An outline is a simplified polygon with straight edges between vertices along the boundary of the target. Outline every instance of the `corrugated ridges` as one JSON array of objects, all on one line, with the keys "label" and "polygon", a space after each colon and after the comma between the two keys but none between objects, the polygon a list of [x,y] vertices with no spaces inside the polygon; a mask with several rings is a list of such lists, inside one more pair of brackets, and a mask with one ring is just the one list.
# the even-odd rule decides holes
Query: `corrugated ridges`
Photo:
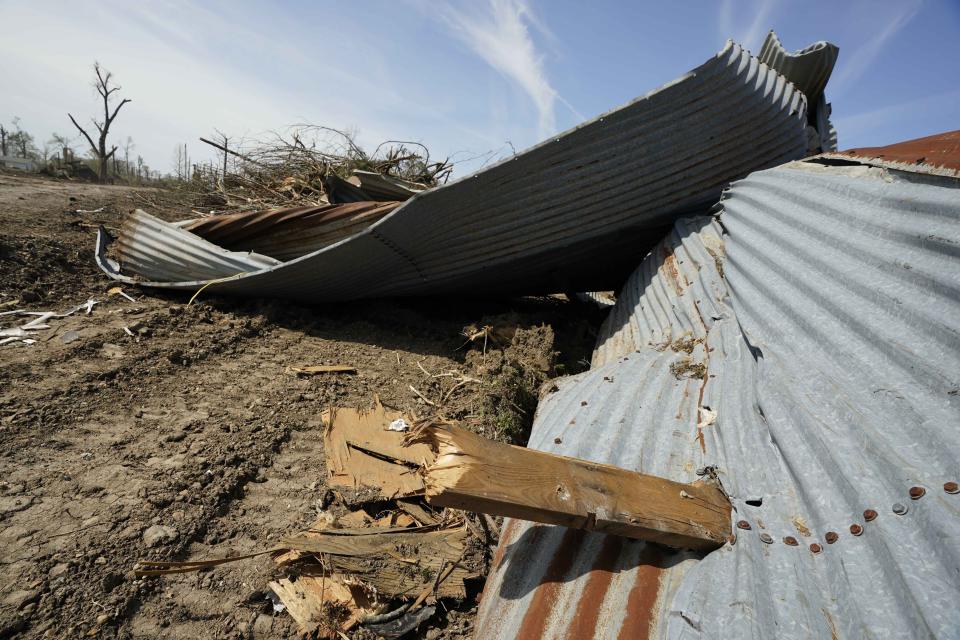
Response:
[{"label": "corrugated ridges", "polygon": [[[683,220],[629,281],[599,341],[594,370],[563,381],[540,404],[530,446],[690,482],[697,467],[714,465],[748,531],[737,530],[737,542],[696,561],[688,553],[651,560],[619,555],[616,571],[605,570],[599,550],[612,543],[603,537],[538,527],[539,543],[523,546],[528,525],[510,524],[483,598],[477,636],[510,639],[529,628],[547,638],[667,637],[671,638],[950,637],[960,623],[956,575],[960,562],[960,496],[944,492],[943,483],[958,480],[960,390],[960,189],[956,180],[909,177],[870,167],[825,167],[812,163],[792,163],[736,182],[722,200],[725,258],[708,260],[719,227],[710,222]],[[678,330],[703,337],[688,357],[705,367],[702,378],[679,376],[672,366],[688,354],[663,346]],[[585,593],[598,608],[586,630],[575,614],[584,609]],[[924,486],[927,495],[914,501],[907,495],[911,486]],[[664,267],[664,255],[673,255],[679,273]],[[905,516],[892,513],[895,502],[909,507]],[[876,509],[878,518],[866,523],[864,509]],[[631,619],[652,623],[627,631]],[[865,529],[861,537],[850,534],[853,523]],[[795,548],[782,542],[789,535],[799,541]],[[827,532],[839,534],[836,543],[828,544]],[[547,623],[533,623],[533,612]]]},{"label": "corrugated ridges", "polygon": [[[706,339],[719,320],[731,316],[725,305],[726,290],[719,275],[724,257],[720,226],[711,217],[678,220],[674,230],[648,256],[626,284],[601,331],[591,371],[558,381],[558,390],[541,398],[529,446],[533,448],[610,464],[681,481],[694,481],[696,469],[716,457],[701,446],[703,437],[697,425],[706,418],[699,410],[705,379],[671,372],[686,362],[704,364],[712,371]],[[509,520],[500,544],[502,558],[489,576],[478,619],[478,638],[642,638],[658,634],[668,616],[670,599],[685,573],[701,555],[690,552],[676,554],[653,545]]]},{"label": "corrugated ridges", "polygon": [[171,279],[202,278],[217,279],[242,273],[259,271],[279,264],[278,260],[251,252],[232,252],[210,243],[193,234],[178,228],[140,210],[136,210],[127,217],[121,230],[120,239],[114,244],[122,271],[128,275],[152,278],[167,278]]},{"label": "corrugated ridges", "polygon": [[[804,128],[806,104],[802,93],[739,46],[730,42],[722,52],[678,81],[468,178],[419,194],[370,229],[333,246],[275,268],[211,286],[210,290],[226,293],[287,297],[313,301],[378,296],[473,292],[523,293],[603,289],[615,266],[635,265],[665,226],[684,213],[708,208],[731,179],[802,156],[806,147]],[[152,282],[155,286],[195,289],[198,282]],[[355,259],[372,251],[372,259]]]},{"label": "corrugated ridges", "polygon": [[838,58],[839,48],[834,44],[824,41],[820,41],[794,52],[789,52],[784,49],[776,33],[771,30],[765,39],[758,57],[760,61],[781,73],[801,91],[805,94],[811,106],[822,95]]},{"label": "corrugated ridges", "polygon": [[[756,372],[752,380],[729,375],[720,395],[705,397],[718,405],[718,434],[734,428],[739,435],[752,423],[766,436],[734,447],[723,437],[732,489],[745,498],[749,490],[763,498],[763,507],[743,509],[756,522],[762,520],[776,540],[790,533],[804,542],[815,540],[825,548],[820,556],[773,544],[754,561],[727,568],[723,556],[709,558],[689,576],[673,607],[698,610],[715,624],[747,626],[730,609],[731,602],[747,601],[754,612],[768,611],[754,627],[735,636],[767,637],[772,624],[785,636],[949,637],[960,622],[960,612],[949,604],[960,592],[955,578],[960,562],[960,501],[943,491],[943,483],[956,479],[960,447],[955,426],[960,420],[960,271],[956,268],[960,238],[960,189],[957,181],[909,181],[883,170],[861,167],[841,168],[795,163],[756,174],[734,185],[724,200],[723,226],[728,230],[726,274],[736,317],[754,353]],[[799,515],[813,535],[804,539],[789,522]],[[910,486],[925,486],[928,495],[917,502],[907,497]],[[875,522],[865,524],[862,512],[870,507],[880,514]],[[855,522],[867,528],[862,537],[851,536],[848,527]],[[892,504],[900,502],[911,509],[905,516],[893,515]],[[823,544],[830,529],[841,536],[835,545]],[[745,402],[735,400],[744,388],[755,390]]]},{"label": "corrugated ridges", "polygon": [[281,260],[290,260],[318,250],[357,233],[368,227],[398,207],[400,202],[360,202],[352,203],[278,209],[269,211],[219,215],[198,219],[182,228],[226,249],[237,251],[252,251]]},{"label": "corrugated ridges", "polygon": [[[692,218],[679,220],[669,235],[641,265],[624,288],[616,305],[602,325],[591,365],[599,368],[641,348],[665,349],[675,340],[685,336],[696,339],[703,338],[712,322],[723,314],[719,302],[727,289],[716,267],[721,264],[724,253],[721,227],[712,218]],[[681,295],[692,286],[694,295]]]},{"label": "corrugated ridges", "polygon": [[812,151],[835,151],[837,147],[837,132],[830,121],[831,107],[826,101],[824,90],[831,75],[839,54],[839,47],[823,40],[795,52],[786,52],[775,32],[771,30],[763,43],[759,57],[761,61],[776,70],[797,87],[808,98],[808,121],[816,130],[819,138],[811,146]]},{"label": "corrugated ridges", "polygon": [[960,130],[929,136],[885,146],[853,149],[837,153],[824,154],[823,157],[855,161],[910,172],[960,177]]}]

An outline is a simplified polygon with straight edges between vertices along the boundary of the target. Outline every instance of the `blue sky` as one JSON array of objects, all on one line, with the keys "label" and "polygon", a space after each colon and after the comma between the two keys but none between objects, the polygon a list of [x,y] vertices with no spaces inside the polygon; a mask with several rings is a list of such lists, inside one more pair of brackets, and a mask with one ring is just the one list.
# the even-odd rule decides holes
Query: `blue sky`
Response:
[{"label": "blue sky", "polygon": [[826,38],[841,47],[839,62],[827,91],[842,148],[884,144],[960,127],[960,0],[835,1],[603,2],[524,0],[478,0],[453,4],[418,0],[334,2],[73,2],[0,0],[0,122],[20,116],[22,126],[43,141],[54,131],[73,134],[65,111],[86,119],[96,112],[90,70],[95,58],[114,73],[131,102],[115,123],[115,141],[132,135],[137,149],[154,168],[171,170],[175,145],[186,142],[195,161],[213,156],[196,138],[217,129],[251,139],[293,123],[308,122],[354,131],[366,147],[387,139],[417,140],[429,145],[435,156],[453,156],[460,175],[643,94],[701,64],[732,38],[756,53],[768,29],[775,29],[789,50]]}]

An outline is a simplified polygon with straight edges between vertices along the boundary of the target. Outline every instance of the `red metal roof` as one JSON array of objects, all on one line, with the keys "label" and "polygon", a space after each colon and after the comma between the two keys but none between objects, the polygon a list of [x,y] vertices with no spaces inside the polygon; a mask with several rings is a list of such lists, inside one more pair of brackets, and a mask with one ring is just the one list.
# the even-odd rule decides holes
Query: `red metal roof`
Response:
[{"label": "red metal roof", "polygon": [[960,172],[960,130],[956,130],[881,147],[873,147],[852,149],[831,155],[838,156],[850,156],[858,158],[869,159],[909,165],[920,165],[926,167],[939,167],[949,169],[955,172]]}]

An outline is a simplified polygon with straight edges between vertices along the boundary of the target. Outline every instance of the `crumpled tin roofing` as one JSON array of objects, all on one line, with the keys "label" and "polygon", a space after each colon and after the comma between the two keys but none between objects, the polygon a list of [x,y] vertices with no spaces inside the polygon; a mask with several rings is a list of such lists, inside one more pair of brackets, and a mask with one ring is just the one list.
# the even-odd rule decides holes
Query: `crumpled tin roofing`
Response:
[{"label": "crumpled tin roofing", "polygon": [[[211,285],[208,292],[293,298],[310,301],[367,297],[463,292],[532,293],[571,290],[601,290],[619,285],[625,275],[679,215],[708,208],[731,179],[805,155],[806,104],[801,92],[732,41],[705,64],[662,88],[470,177],[418,194],[376,224],[346,240],[284,264]],[[145,285],[192,290],[208,284],[204,279],[189,277],[179,280],[157,277]],[[100,260],[101,267],[116,280],[124,277]]]},{"label": "crumpled tin roofing", "polygon": [[399,202],[368,202],[363,202],[277,209],[266,211],[215,215],[191,221],[182,228],[226,249],[237,251],[252,251],[281,260],[288,260],[299,257],[335,243],[357,233],[388,214],[399,206]]},{"label": "crumpled tin roofing", "polygon": [[[280,261],[271,257],[248,251],[229,251],[200,237],[138,209],[129,215],[124,221],[119,238],[113,247],[123,266],[125,272],[135,277],[156,277],[161,276],[172,279],[196,277],[215,279],[231,276],[241,272],[252,272],[279,265]],[[120,266],[106,256],[102,230],[98,235],[97,253],[101,266],[118,271]]]},{"label": "crumpled tin roofing", "polygon": [[831,111],[831,105],[827,103],[824,91],[839,56],[839,47],[823,40],[794,52],[789,52],[784,49],[776,33],[771,30],[765,39],[758,57],[765,64],[778,71],[797,87],[807,97],[808,107],[808,120],[817,132],[817,138],[811,146],[814,151],[835,151],[837,147],[837,133],[829,118]]},{"label": "crumpled tin roofing", "polygon": [[863,166],[827,167],[807,161],[760,172],[734,184],[724,196],[720,218],[682,219],[630,278],[602,330],[591,371],[558,381],[539,407],[529,446],[685,481],[695,480],[697,471],[714,466],[735,507],[736,541],[704,557],[596,534],[508,520],[480,606],[477,638],[831,638],[953,637],[959,627],[960,495],[950,483],[960,481],[960,347],[960,182]]},{"label": "crumpled tin roofing", "polygon": [[839,55],[839,47],[823,40],[794,52],[789,52],[784,49],[776,33],[771,30],[763,43],[758,57],[760,61],[775,69],[783,75],[807,96],[809,102],[813,103],[823,94]]}]

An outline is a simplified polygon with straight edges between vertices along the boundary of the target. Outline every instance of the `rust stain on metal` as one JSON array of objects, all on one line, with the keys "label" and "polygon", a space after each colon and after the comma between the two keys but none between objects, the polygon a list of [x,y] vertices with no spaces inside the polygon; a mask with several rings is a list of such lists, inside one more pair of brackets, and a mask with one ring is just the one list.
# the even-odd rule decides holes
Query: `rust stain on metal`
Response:
[{"label": "rust stain on metal", "polygon": [[627,605],[623,624],[618,635],[618,640],[632,640],[649,638],[653,619],[653,613],[659,596],[661,579],[667,565],[664,553],[652,545],[645,545],[640,557],[636,579],[628,597]]},{"label": "rust stain on metal", "polygon": [[860,536],[863,532],[863,528],[861,525],[855,523],[850,526],[849,530],[853,536]]},{"label": "rust stain on metal", "polygon": [[594,637],[603,601],[610,587],[613,577],[617,570],[617,562],[624,548],[624,539],[614,536],[607,536],[604,541],[600,552],[591,569],[587,582],[580,596],[572,623],[567,635],[572,638],[589,638]]},{"label": "rust stain on metal", "polygon": [[881,147],[874,147],[851,149],[832,156],[847,156],[858,159],[875,159],[912,165],[923,165],[933,167],[941,167],[960,172],[960,130],[957,130]]},{"label": "rust stain on metal", "polygon": [[878,517],[878,512],[872,509],[868,509],[863,512],[863,516],[866,522],[871,522]]},{"label": "rust stain on metal", "polygon": [[663,249],[665,256],[663,262],[663,270],[668,275],[667,279],[674,289],[677,295],[681,295],[686,290],[687,286],[686,280],[678,268],[676,258],[671,248],[667,245],[663,245]]},{"label": "rust stain on metal", "polygon": [[226,249],[237,251],[252,251],[281,260],[290,260],[323,248],[353,235],[375,223],[400,206],[402,202],[356,202],[352,203],[278,209],[261,212],[249,212],[234,214],[221,214],[199,219],[183,228]]},{"label": "rust stain on metal", "polygon": [[810,551],[815,555],[821,553],[822,549],[820,545],[816,543],[812,543],[809,547]]},{"label": "rust stain on metal", "polygon": [[825,541],[829,544],[834,544],[839,538],[839,534],[835,532],[831,531],[825,534]]},{"label": "rust stain on metal", "polygon": [[752,528],[751,527],[750,523],[744,520],[739,520],[737,523],[737,527],[744,530],[749,530]]},{"label": "rust stain on metal", "polygon": [[798,546],[798,542],[795,537],[789,536],[787,536],[783,538],[783,540],[784,544],[795,547]]},{"label": "rust stain on metal", "polygon": [[798,516],[793,516],[792,521],[793,525],[801,536],[807,537],[811,536],[811,532],[807,526],[805,521],[802,517]]},{"label": "rust stain on metal", "polygon": [[946,482],[943,486],[945,492],[951,494],[955,494],[960,492],[960,484],[951,480],[950,482]]},{"label": "rust stain on metal", "polygon": [[511,519],[506,525],[503,530],[496,550],[492,559],[490,572],[493,573],[497,571],[501,565],[507,547],[513,536],[518,525],[518,521]]},{"label": "rust stain on metal", "polygon": [[827,622],[831,630],[831,640],[839,640],[840,638],[834,621],[831,615],[825,608],[821,608],[821,610],[824,615]]},{"label": "rust stain on metal", "polygon": [[[517,639],[539,640],[543,636],[548,620],[561,591],[565,576],[572,567],[578,550],[587,534],[583,529],[567,529],[559,546],[537,588],[517,634]],[[547,529],[541,526],[534,529]]]},{"label": "rust stain on metal", "polygon": [[918,500],[924,496],[926,492],[925,488],[918,486],[914,486],[909,489],[909,495],[912,500]]}]

